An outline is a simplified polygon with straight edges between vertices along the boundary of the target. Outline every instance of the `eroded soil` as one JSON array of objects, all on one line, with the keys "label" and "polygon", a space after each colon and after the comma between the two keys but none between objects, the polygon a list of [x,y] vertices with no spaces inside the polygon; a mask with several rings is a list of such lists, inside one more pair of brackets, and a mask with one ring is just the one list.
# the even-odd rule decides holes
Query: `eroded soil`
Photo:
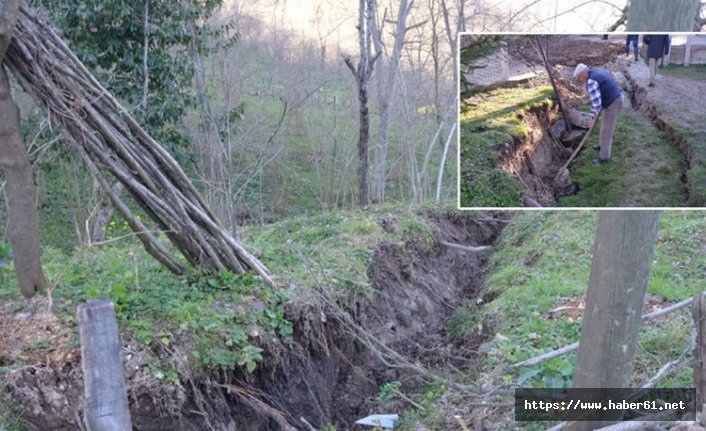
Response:
[{"label": "eroded soil", "polygon": [[[396,380],[404,382],[406,390],[424,383],[417,373],[383,362],[381,352],[393,351],[407,362],[432,369],[471,366],[483,337],[454,343],[447,334],[447,321],[452,312],[467,300],[475,298],[485,273],[486,255],[448,245],[481,246],[492,244],[507,222],[508,214],[484,213],[473,218],[455,212],[443,214],[429,212],[424,215],[432,231],[431,238],[407,241],[404,245],[383,242],[374,251],[368,274],[376,293],[372,300],[361,300],[345,311],[334,303],[300,304],[291,308],[289,317],[295,322],[294,340],[290,345],[269,346],[265,360],[252,376],[239,371],[196,374],[188,369],[184,354],[175,343],[168,347],[142,345],[123,333],[123,354],[133,426],[137,430],[254,430],[323,428],[327,424],[337,424],[339,430],[349,429],[354,420],[370,413],[381,384]],[[6,331],[0,339],[3,355],[3,386],[15,403],[25,406],[24,420],[43,430],[75,430],[81,413],[82,380],[75,325],[42,311],[47,299],[7,301],[1,329],[23,335],[12,339]],[[149,366],[156,358],[169,364],[179,372],[179,383],[157,379]],[[397,230],[397,219],[393,216],[380,220],[385,229]]]}]

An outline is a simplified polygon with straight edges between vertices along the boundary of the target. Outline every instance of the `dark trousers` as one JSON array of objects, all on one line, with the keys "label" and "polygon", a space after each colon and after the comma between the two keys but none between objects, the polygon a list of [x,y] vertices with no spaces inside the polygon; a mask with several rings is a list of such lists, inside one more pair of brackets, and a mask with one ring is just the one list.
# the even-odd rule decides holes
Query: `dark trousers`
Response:
[{"label": "dark trousers", "polygon": [[628,35],[626,39],[625,51],[626,55],[629,55],[630,51],[630,44],[632,44],[635,57],[637,60],[638,54],[638,40],[639,36],[637,35]]}]

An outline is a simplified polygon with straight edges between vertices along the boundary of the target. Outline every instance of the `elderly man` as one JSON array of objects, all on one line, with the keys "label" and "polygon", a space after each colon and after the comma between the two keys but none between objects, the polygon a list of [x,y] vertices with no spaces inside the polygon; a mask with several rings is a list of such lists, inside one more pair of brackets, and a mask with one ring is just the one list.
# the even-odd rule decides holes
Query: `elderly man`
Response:
[{"label": "elderly man", "polygon": [[590,68],[583,64],[578,64],[574,72],[574,78],[585,85],[591,99],[592,104],[591,119],[589,126],[593,127],[600,111],[603,110],[603,116],[600,135],[600,146],[594,146],[593,149],[599,152],[599,157],[593,160],[594,164],[601,165],[607,162],[611,155],[612,143],[618,115],[622,107],[622,92],[617,84],[608,71],[598,68]]}]

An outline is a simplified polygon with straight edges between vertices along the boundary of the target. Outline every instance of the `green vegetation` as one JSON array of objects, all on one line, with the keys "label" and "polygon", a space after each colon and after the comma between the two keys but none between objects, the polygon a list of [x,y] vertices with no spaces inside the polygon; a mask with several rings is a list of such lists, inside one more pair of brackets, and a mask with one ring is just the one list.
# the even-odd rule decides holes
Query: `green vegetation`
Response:
[{"label": "green vegetation", "polygon": [[[575,353],[556,358],[533,367],[520,368],[508,374],[503,371],[508,365],[537,356],[578,341],[586,290],[590,273],[597,214],[593,212],[525,212],[518,214],[503,232],[491,257],[483,295],[494,299],[481,306],[472,301],[458,308],[448,322],[449,333],[462,343],[484,333],[493,335],[478,349],[484,354],[481,364],[475,364],[452,378],[458,382],[467,381],[496,387],[500,384],[518,384],[528,387],[570,387],[576,359]],[[706,218],[698,212],[663,212],[648,289],[648,311],[683,300],[704,290],[706,271],[704,240],[706,236]],[[633,385],[638,386],[653,376],[662,365],[677,358],[689,344],[693,321],[687,308],[644,324],[641,329],[632,378]],[[451,388],[441,393],[426,411],[411,408],[403,414],[403,429],[416,429],[422,424],[432,429],[448,427],[448,418],[467,412],[465,404]],[[693,378],[690,365],[668,375],[658,387],[691,387]],[[494,422],[512,422],[512,408],[487,412]],[[527,430],[546,429],[551,423],[522,424]],[[426,392],[421,390],[414,394],[405,394],[417,400],[426,396]]]},{"label": "green vegetation", "polygon": [[[0,431],[34,431],[36,428],[22,420],[21,416],[22,408],[12,402],[4,391],[0,395]],[[3,371],[0,367],[0,377],[2,377]]]},{"label": "green vegetation", "polygon": [[579,185],[578,194],[561,198],[557,204],[564,207],[677,207],[686,205],[686,190],[680,178],[686,169],[684,158],[680,151],[670,142],[665,134],[654,127],[647,118],[626,106],[620,114],[614,137],[611,158],[606,165],[596,166],[591,162],[599,155],[591,148],[600,144],[600,122],[596,127],[587,140],[581,153],[572,167],[571,176],[572,180]]},{"label": "green vegetation", "polygon": [[[151,134],[161,141],[177,156],[186,162],[188,138],[178,123],[188,107],[194,103],[192,80],[194,75],[193,52],[206,52],[213,37],[221,37],[227,43],[234,43],[238,38],[227,39],[232,28],[231,24],[215,29],[203,24],[221,4],[222,0],[184,1],[177,7],[170,3],[116,3],[108,0],[88,1],[64,0],[57,1],[35,0],[34,5],[49,13],[53,24],[58,26],[76,54],[89,69],[95,71],[97,78],[131,109],[133,115],[146,125]],[[187,27],[191,22],[195,27],[193,35]],[[148,17],[148,25],[145,24],[145,13]]]},{"label": "green vegetation", "polygon": [[[250,373],[263,358],[264,349],[268,343],[288,342],[294,328],[286,316],[285,305],[320,303],[319,292],[327,294],[344,306],[360,299],[372,299],[374,291],[366,275],[375,245],[382,240],[400,244],[413,239],[418,245],[431,244],[432,228],[420,215],[391,207],[380,207],[361,212],[329,212],[293,218],[262,228],[251,226],[243,232],[246,247],[254,252],[285,285],[275,290],[250,273],[241,275],[224,272],[214,275],[194,273],[184,278],[177,277],[163,268],[147,254],[123,221],[114,219],[107,228],[108,244],[71,250],[56,245],[45,245],[43,256],[46,274],[53,288],[52,293],[64,321],[72,323],[76,305],[104,294],[114,302],[121,328],[145,346],[158,343],[183,352],[195,369],[244,367]],[[0,299],[9,300],[20,297],[13,273],[8,275],[0,288]],[[154,364],[155,372],[169,380],[178,380],[177,376],[162,364]],[[381,224],[382,219],[388,220],[388,229],[384,230]]]},{"label": "green vegetation", "polygon": [[461,207],[498,207],[521,206],[521,187],[518,181],[497,166],[497,162],[502,152],[515,147],[529,132],[523,118],[525,112],[551,103],[552,90],[549,85],[529,88],[500,88],[476,95],[462,102],[460,118],[461,126],[460,168],[461,176],[460,203]]},{"label": "green vegetation", "polygon": [[667,76],[684,79],[696,80],[699,81],[706,81],[706,65],[691,65],[687,67],[680,65],[672,64],[659,68],[658,72]]},{"label": "green vegetation", "polygon": [[693,65],[686,67],[678,65],[669,65],[659,69],[658,73],[664,75],[668,78],[678,78],[669,81],[669,86],[674,89],[675,94],[668,93],[664,96],[650,98],[649,102],[654,104],[660,117],[666,121],[676,132],[675,138],[683,140],[684,151],[688,153],[690,166],[686,174],[686,184],[688,191],[688,206],[701,207],[706,206],[706,144],[706,134],[703,126],[706,122],[706,112],[702,107],[699,96],[703,91],[706,80],[706,65]]},{"label": "green vegetation", "polygon": [[690,165],[686,173],[686,185],[688,192],[688,206],[702,207],[706,205],[706,127],[702,127],[706,122],[706,111],[700,108],[687,110],[683,112],[675,112],[674,105],[661,100],[655,100],[654,103],[658,109],[661,117],[665,119],[674,129],[678,138],[684,140],[685,150],[690,153]]},{"label": "green vegetation", "polygon": [[[588,212],[558,212],[554,213],[528,213],[519,218],[503,232],[497,252],[493,254],[491,271],[485,288],[499,293],[498,297],[484,308],[485,323],[491,325],[496,334],[491,347],[495,352],[488,357],[489,364],[514,363],[577,341],[581,325],[570,308],[582,304],[590,271],[596,214]],[[706,220],[699,213],[683,212],[667,212],[662,215],[660,230],[647,293],[669,302],[677,302],[702,291],[705,271],[703,241],[706,230]],[[691,323],[676,314],[662,321],[649,323],[642,328],[636,367],[635,384],[654,374],[659,366],[675,358],[675,352],[683,350],[689,337]],[[574,360],[570,357],[555,359],[532,370],[521,370],[520,375],[530,384],[542,385],[555,381],[547,378],[567,377],[571,375],[567,367]],[[563,305],[568,306],[566,314],[551,311]],[[687,387],[689,381],[681,381]]]}]

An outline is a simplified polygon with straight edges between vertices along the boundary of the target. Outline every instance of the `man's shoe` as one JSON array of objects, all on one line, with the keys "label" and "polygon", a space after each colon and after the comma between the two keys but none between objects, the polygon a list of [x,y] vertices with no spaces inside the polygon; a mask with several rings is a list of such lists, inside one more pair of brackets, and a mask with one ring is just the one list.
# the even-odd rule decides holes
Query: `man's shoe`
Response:
[{"label": "man's shoe", "polygon": [[654,87],[655,84],[654,83],[650,83],[649,82],[648,87]]},{"label": "man's shoe", "polygon": [[596,151],[600,151],[600,146],[592,146],[592,149]]},{"label": "man's shoe", "polygon": [[608,160],[599,158],[595,159],[593,159],[592,163],[596,165],[602,165],[608,162]]}]

